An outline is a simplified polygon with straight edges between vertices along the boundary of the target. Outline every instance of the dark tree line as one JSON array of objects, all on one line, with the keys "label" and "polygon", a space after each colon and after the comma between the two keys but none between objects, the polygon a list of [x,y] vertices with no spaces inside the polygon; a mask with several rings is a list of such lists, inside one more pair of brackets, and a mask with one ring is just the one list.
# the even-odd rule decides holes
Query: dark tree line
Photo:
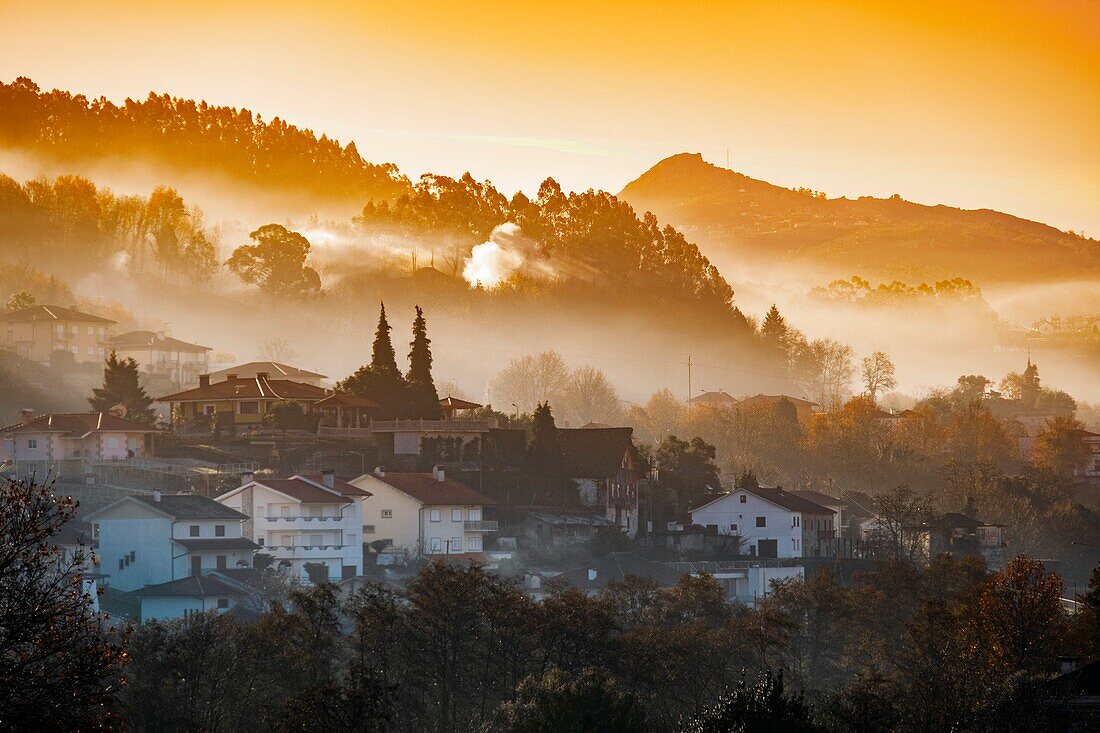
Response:
[{"label": "dark tree line", "polygon": [[152,93],[144,100],[128,99],[119,106],[101,97],[94,99],[60,90],[43,91],[31,80],[21,76],[10,84],[0,84],[0,144],[32,150],[64,160],[107,158],[136,159],[151,158],[182,170],[206,169],[262,186],[361,200],[393,198],[409,187],[393,164],[376,165],[364,161],[353,143],[344,144],[293,125],[277,117],[266,122],[248,110],[218,106]]}]

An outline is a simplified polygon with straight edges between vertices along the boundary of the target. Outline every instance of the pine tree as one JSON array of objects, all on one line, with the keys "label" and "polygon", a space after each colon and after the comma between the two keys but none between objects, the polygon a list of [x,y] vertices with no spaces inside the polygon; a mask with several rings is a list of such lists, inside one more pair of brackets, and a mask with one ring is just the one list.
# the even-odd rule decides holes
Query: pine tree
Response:
[{"label": "pine tree", "polygon": [[408,387],[409,416],[422,419],[440,419],[442,415],[437,391],[431,374],[432,358],[429,339],[426,332],[426,322],[421,308],[416,305],[416,317],[413,324],[413,339],[410,345],[409,359],[410,367],[406,379]]},{"label": "pine tree", "polygon": [[526,461],[527,468],[530,472],[547,477],[562,477],[564,470],[564,457],[550,405],[544,402],[538,404],[533,414],[532,438],[527,450]]},{"label": "pine tree", "polygon": [[761,326],[761,334],[765,341],[776,347],[785,348],[788,331],[787,326],[784,319],[779,312],[776,305],[772,304]]},{"label": "pine tree", "polygon": [[151,406],[153,401],[140,385],[138,367],[134,358],[120,359],[113,350],[105,362],[103,387],[93,389],[93,397],[89,398],[89,402],[95,411],[106,412],[120,405],[125,408],[127,419],[145,425],[152,425],[156,417]]}]

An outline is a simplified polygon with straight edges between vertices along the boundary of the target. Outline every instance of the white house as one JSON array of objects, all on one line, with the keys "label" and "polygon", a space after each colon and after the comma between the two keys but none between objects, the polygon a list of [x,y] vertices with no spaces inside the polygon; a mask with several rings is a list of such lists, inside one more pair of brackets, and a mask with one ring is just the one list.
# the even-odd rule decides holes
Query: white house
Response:
[{"label": "white house", "polygon": [[380,556],[379,562],[392,562],[398,559],[431,555],[461,556],[472,559],[484,559],[484,534],[497,531],[497,522],[484,519],[483,508],[496,503],[493,499],[457,481],[447,478],[441,466],[430,473],[396,473],[378,469],[351,482],[372,495],[364,521],[364,532],[367,543],[380,540],[389,551]]},{"label": "white house", "polygon": [[331,471],[317,475],[296,475],[286,479],[260,478],[249,477],[241,486],[217,497],[217,502],[249,517],[244,529],[245,536],[256,541],[264,553],[274,556],[276,566],[290,569],[293,574],[305,581],[310,580],[304,565],[308,563],[324,563],[331,581],[362,575],[363,569],[363,502],[372,494],[347,482],[337,480]]},{"label": "white house", "polygon": [[213,570],[200,575],[194,575],[160,584],[146,586],[133,592],[140,604],[140,621],[167,620],[186,617],[192,614],[210,612],[221,614],[250,599],[259,605],[260,593],[237,577],[237,572],[228,570]]},{"label": "white house", "polygon": [[0,429],[0,460],[11,462],[17,475],[35,474],[42,477],[50,473],[66,477],[82,475],[86,463],[144,457],[146,436],[155,432],[153,428],[104,412],[46,414]]},{"label": "white house", "polygon": [[110,338],[110,345],[120,358],[133,358],[146,373],[159,375],[185,388],[198,384],[198,375],[208,372],[208,354],[210,347],[186,342],[167,335],[162,331],[132,331]]},{"label": "white house", "polygon": [[833,537],[835,511],[779,488],[755,488],[743,488],[721,496],[690,511],[691,523],[714,529],[720,534],[737,535],[745,541],[747,552],[760,557],[781,558],[812,557],[820,555],[824,543]]},{"label": "white house", "polygon": [[242,523],[248,518],[239,512],[205,497],[191,494],[163,494],[156,492],[150,496],[127,496],[87,515],[84,519],[95,527],[101,571],[109,576],[108,584],[118,590],[129,591],[201,574],[209,570],[251,567],[251,558],[258,545],[242,536]]}]

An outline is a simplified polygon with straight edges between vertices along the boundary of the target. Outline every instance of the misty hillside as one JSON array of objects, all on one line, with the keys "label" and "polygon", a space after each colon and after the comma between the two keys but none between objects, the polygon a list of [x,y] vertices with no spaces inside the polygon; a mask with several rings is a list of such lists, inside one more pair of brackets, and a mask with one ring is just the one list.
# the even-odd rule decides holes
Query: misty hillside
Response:
[{"label": "misty hillside", "polygon": [[21,76],[10,84],[0,83],[0,145],[65,163],[106,161],[151,164],[167,173],[183,171],[214,173],[262,188],[277,188],[303,195],[355,200],[386,199],[399,195],[410,185],[393,164],[373,164],[362,159],[355,147],[297,127],[277,117],[266,122],[249,110],[220,106],[152,93],[144,100],[128,100],[119,106],[103,98],[92,99],[63,90],[43,91],[31,80]]},{"label": "misty hillside", "polygon": [[699,154],[683,153],[661,161],[624,188],[618,195],[639,211],[651,211],[698,242],[709,256],[759,259],[760,264],[788,263],[824,267],[830,275],[841,277],[856,273],[872,277],[969,278],[983,282],[1052,279],[1084,279],[1100,276],[1100,242],[992,210],[965,210],[942,205],[928,206],[897,198],[881,199],[869,197],[829,199],[808,189],[789,190],[705,162]]}]

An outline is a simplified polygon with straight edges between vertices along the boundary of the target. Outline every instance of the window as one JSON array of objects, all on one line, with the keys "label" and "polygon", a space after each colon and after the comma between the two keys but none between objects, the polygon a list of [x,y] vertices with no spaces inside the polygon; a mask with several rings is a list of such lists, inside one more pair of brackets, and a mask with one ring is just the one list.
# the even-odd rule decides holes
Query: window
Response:
[{"label": "window", "polygon": [[458,522],[462,521],[462,508],[453,508],[451,514],[452,512],[452,522]]},{"label": "window", "polygon": [[437,509],[430,509],[430,522],[441,522],[441,510]]},{"label": "window", "polygon": [[761,528],[766,527],[766,517],[758,516],[755,521],[756,527]]},{"label": "window", "polygon": [[96,352],[95,351],[95,347],[90,345],[86,347],[86,354],[89,356],[94,356]]},{"label": "window", "polygon": [[450,553],[463,553],[463,537],[453,537],[450,542]]},{"label": "window", "polygon": [[442,539],[438,537],[434,537],[429,539],[429,553],[442,553]]},{"label": "window", "polygon": [[58,323],[55,327],[55,336],[58,338],[64,338],[65,332],[64,325]]},{"label": "window", "polygon": [[129,561],[132,562],[136,561],[136,551],[131,551],[129,554]]},{"label": "window", "polygon": [[259,414],[259,402],[256,401],[239,402],[239,414]]},{"label": "window", "polygon": [[737,530],[737,524],[731,524],[730,527],[730,531],[732,532],[736,532]]},{"label": "window", "polygon": [[366,536],[366,534],[374,534],[376,530],[375,529],[375,525],[363,525],[363,532]]},{"label": "window", "polygon": [[798,527],[800,518],[797,514],[792,517],[792,527]]},{"label": "window", "polygon": [[229,598],[218,598],[217,601],[217,609],[229,609]]},{"label": "window", "polygon": [[480,507],[476,507],[468,509],[468,516],[470,521],[481,521],[482,517],[482,511]]},{"label": "window", "polygon": [[30,449],[36,449],[37,447],[37,440],[35,439],[29,439],[27,442],[27,447]]},{"label": "window", "polygon": [[91,336],[95,334],[95,328],[92,326],[87,326],[87,335]]},{"label": "window", "polygon": [[747,503],[747,495],[743,494],[742,494],[740,495],[739,496],[739,503],[743,504]]},{"label": "window", "polygon": [[216,414],[216,406],[213,404],[203,404],[203,414],[207,416],[212,416]]},{"label": "window", "polygon": [[118,566],[118,568],[121,572],[125,567],[125,559],[123,558],[124,559],[119,559]]},{"label": "window", "polygon": [[191,556],[190,560],[191,570],[191,575],[201,575],[202,569],[202,560],[201,556]]},{"label": "window", "polygon": [[227,565],[227,556],[223,555],[217,555],[216,558],[216,569],[226,569]]},{"label": "window", "polygon": [[72,345],[71,347],[71,351],[74,355],[78,355],[79,353],[79,349],[78,345]]},{"label": "window", "polygon": [[257,543],[260,547],[264,547],[265,543],[265,540],[264,535],[258,535],[256,539]]},{"label": "window", "polygon": [[200,525],[189,525],[189,537],[200,537]]},{"label": "window", "polygon": [[225,525],[215,525],[215,537],[225,537]]},{"label": "window", "polygon": [[482,552],[482,537],[466,537],[467,552]]},{"label": "window", "polygon": [[120,445],[118,436],[110,436],[107,441],[108,447],[111,448],[117,449]]},{"label": "window", "polygon": [[384,519],[388,519],[392,518],[393,514],[392,509],[382,509],[381,512],[381,517]]}]

